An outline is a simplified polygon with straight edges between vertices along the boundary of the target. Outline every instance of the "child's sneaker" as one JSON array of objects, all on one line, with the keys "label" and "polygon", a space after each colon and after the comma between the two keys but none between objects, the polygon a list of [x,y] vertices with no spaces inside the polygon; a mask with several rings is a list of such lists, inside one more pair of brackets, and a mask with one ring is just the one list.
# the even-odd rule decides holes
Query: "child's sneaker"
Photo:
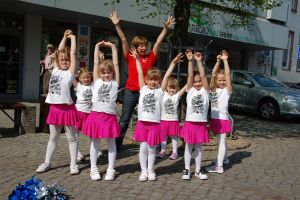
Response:
[{"label": "child's sneaker", "polygon": [[207,174],[206,174],[202,171],[198,172],[197,170],[195,173],[195,176],[202,180],[207,180],[208,178]]},{"label": "child's sneaker", "polygon": [[139,177],[139,181],[142,181],[143,182],[148,180],[148,177],[147,170],[142,170],[140,176]]},{"label": "child's sneaker", "polygon": [[105,178],[106,181],[110,181],[114,180],[115,176],[115,170],[113,169],[107,169],[106,173]]},{"label": "child's sneaker", "polygon": [[156,175],[154,171],[155,170],[148,170],[148,180],[151,181],[155,181],[156,179]]},{"label": "child's sneaker", "polygon": [[162,158],[161,159],[165,157],[165,151],[160,151],[158,155],[158,158]]},{"label": "child's sneaker", "polygon": [[79,174],[79,172],[78,165],[70,165],[70,174],[73,175]]},{"label": "child's sneaker", "polygon": [[172,153],[170,157],[168,158],[171,160],[176,160],[178,158],[178,154],[176,153]]},{"label": "child's sneaker", "polygon": [[76,159],[78,163],[83,161],[84,160],[84,156],[79,152],[78,151],[77,159]]},{"label": "child's sneaker", "polygon": [[96,181],[101,179],[101,177],[99,173],[98,169],[95,165],[94,167],[91,167],[90,176],[92,180]]},{"label": "child's sneaker", "polygon": [[[229,164],[230,162],[228,158],[227,157],[223,160],[223,164]],[[216,159],[212,161],[212,164],[217,164],[217,160]]]},{"label": "child's sneaker", "polygon": [[37,173],[42,173],[48,171],[51,167],[50,163],[42,163],[36,170]]},{"label": "child's sneaker", "polygon": [[183,172],[182,179],[185,180],[190,180],[190,171],[188,169],[184,169]]},{"label": "child's sneaker", "polygon": [[224,173],[224,171],[223,166],[220,166],[214,165],[210,167],[206,170],[211,173],[216,173],[220,174]]}]

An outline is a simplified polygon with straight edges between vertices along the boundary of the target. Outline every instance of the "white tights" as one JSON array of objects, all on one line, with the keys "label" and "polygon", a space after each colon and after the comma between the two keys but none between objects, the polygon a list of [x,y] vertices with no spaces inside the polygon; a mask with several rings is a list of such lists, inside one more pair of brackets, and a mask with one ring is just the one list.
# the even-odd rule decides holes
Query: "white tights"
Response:
[{"label": "white tights", "polygon": [[[173,153],[177,153],[178,144],[177,137],[178,136],[168,136],[170,137],[172,141]],[[164,151],[165,153],[167,142],[167,141],[165,141],[161,143],[161,151]]]},{"label": "white tights", "polygon": [[[109,169],[113,170],[115,166],[116,154],[116,147],[115,138],[107,138],[108,152],[108,169]],[[91,167],[93,167],[97,166],[97,162],[98,154],[99,147],[101,140],[100,138],[93,138],[91,142],[90,151],[90,157]]]},{"label": "white tights", "polygon": [[223,134],[218,134],[217,138],[218,140],[218,144],[219,146],[218,151],[217,162],[218,166],[222,166],[223,165],[223,161],[226,155],[227,151],[226,135],[225,133]]},{"label": "white tights", "polygon": [[[49,125],[50,133],[49,141],[48,142],[45,160],[45,163],[51,163],[51,161],[57,146],[59,138],[61,132],[62,126],[54,125]],[[74,127],[72,126],[64,126],[65,132],[69,145],[70,157],[71,161],[70,164],[72,165],[76,165],[76,160],[78,148],[78,140],[76,136],[76,132]]]},{"label": "white tights", "polygon": [[192,156],[192,152],[194,146],[195,149],[195,159],[196,171],[199,172],[201,168],[201,164],[202,150],[202,145],[200,143],[196,144],[191,144],[185,143],[185,154],[184,152],[185,169],[191,170],[190,169],[190,164]]},{"label": "white tights", "polygon": [[140,145],[139,157],[141,169],[144,170],[146,170],[147,168],[147,162],[148,160],[148,170],[152,170],[154,169],[154,165],[156,156],[156,146],[150,146],[146,143],[148,142],[141,142]]}]

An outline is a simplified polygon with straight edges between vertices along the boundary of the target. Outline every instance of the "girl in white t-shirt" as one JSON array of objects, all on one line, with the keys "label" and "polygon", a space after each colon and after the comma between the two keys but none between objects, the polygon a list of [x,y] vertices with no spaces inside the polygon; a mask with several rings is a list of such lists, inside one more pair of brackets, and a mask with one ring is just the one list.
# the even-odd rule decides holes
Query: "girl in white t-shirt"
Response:
[{"label": "girl in white t-shirt", "polygon": [[[76,162],[77,153],[78,147],[78,143],[74,126],[77,120],[76,109],[70,94],[70,87],[72,86],[72,82],[74,78],[76,62],[76,39],[71,30],[66,30],[58,48],[56,52],[56,65],[53,70],[50,80],[49,85],[49,91],[45,102],[50,104],[49,114],[47,119],[47,123],[49,124],[50,133],[50,137],[48,142],[46,155],[44,163],[39,166],[36,172],[41,173],[49,170],[52,157],[57,146],[58,141],[61,131],[63,125],[64,127],[69,144],[70,156],[71,160],[70,165],[70,174],[79,174],[78,166]],[[65,47],[67,39],[71,39],[71,49]]]},{"label": "girl in white t-shirt", "polygon": [[178,144],[177,140],[177,136],[179,135],[180,130],[178,114],[178,106],[181,96],[185,93],[186,87],[185,85],[180,91],[178,81],[173,77],[171,75],[177,63],[179,63],[183,56],[180,52],[172,61],[167,71],[164,76],[161,86],[163,90],[165,89],[162,101],[161,122],[160,120],[161,133],[163,141],[161,144],[161,150],[158,157],[163,158],[165,155],[166,145],[167,141],[167,137],[170,137],[172,141],[173,151],[169,159],[174,160],[178,158],[177,149]]},{"label": "girl in white t-shirt", "polygon": [[[193,55],[191,50],[186,50],[186,56],[188,60],[188,70],[187,95],[186,102],[187,100],[186,120],[181,131],[181,137],[183,137],[185,144],[185,151],[184,155],[185,167],[182,177],[183,180],[190,180],[190,165],[192,154],[193,147],[195,150],[195,163],[196,167],[195,172],[195,176],[201,179],[207,179],[207,175],[201,169],[201,157],[202,151],[201,149],[202,143],[209,143],[209,137],[207,127],[207,116],[209,104],[209,88],[207,80],[205,76],[204,68],[202,63],[203,61],[203,55],[197,52]],[[198,71],[193,73],[193,57],[197,63]]]},{"label": "girl in white t-shirt", "polygon": [[88,116],[91,111],[92,105],[92,86],[93,86],[92,82],[92,78],[90,73],[88,69],[84,68],[81,68],[79,72],[78,78],[79,82],[75,79],[74,78],[73,84],[75,92],[77,99],[76,101],[77,119],[75,126],[77,130],[76,134],[78,139],[78,147],[77,162],[83,161],[84,157],[79,150],[79,133],[83,128],[85,123]]},{"label": "girl in white t-shirt", "polygon": [[[211,113],[210,128],[218,137],[218,141],[219,145],[218,152],[217,163],[208,169],[209,172],[224,173],[223,163],[226,158],[226,135],[232,131],[231,126],[231,122],[229,118],[228,111],[228,103],[230,96],[232,92],[232,87],[230,75],[230,70],[228,62],[228,54],[226,51],[222,51],[221,55],[217,55],[217,61],[213,69],[212,74],[210,85],[212,99],[211,100]],[[220,70],[221,60],[224,64],[224,70]]]},{"label": "girl in white t-shirt", "polygon": [[140,89],[140,93],[138,107],[138,120],[137,124],[135,128],[134,136],[134,140],[140,142],[139,159],[140,160],[141,172],[139,179],[141,181],[145,181],[149,180],[152,181],[156,180],[156,175],[154,171],[154,166],[156,154],[156,145],[160,144],[162,140],[160,133],[161,104],[163,93],[163,88],[160,88],[161,75],[159,69],[151,69],[147,71],[145,79],[143,73],[142,68],[139,57],[135,49],[132,48],[130,51],[132,56],[136,59],[136,64],[138,75],[138,80]]},{"label": "girl in white t-shirt", "polygon": [[[94,65],[93,76],[94,82],[92,98],[92,111],[89,115],[83,128],[83,134],[84,134],[91,138],[90,155],[91,169],[90,174],[91,180],[100,180],[101,178],[97,167],[98,147],[102,138],[107,138],[108,154],[108,166],[105,177],[105,180],[114,180],[115,176],[115,172],[114,168],[116,156],[116,149],[115,138],[120,136],[120,130],[116,114],[116,102],[120,78],[119,74],[119,70],[117,50],[114,44],[110,42],[101,41],[95,45],[94,58]],[[107,47],[111,48],[112,54],[112,60],[105,60],[100,62],[99,55],[99,48]]]}]

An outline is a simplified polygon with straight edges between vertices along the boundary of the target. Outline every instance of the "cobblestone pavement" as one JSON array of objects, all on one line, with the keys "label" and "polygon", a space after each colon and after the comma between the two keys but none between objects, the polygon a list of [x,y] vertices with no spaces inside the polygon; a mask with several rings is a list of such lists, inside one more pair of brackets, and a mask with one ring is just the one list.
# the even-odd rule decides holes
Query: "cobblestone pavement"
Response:
[{"label": "cobblestone pavement", "polygon": [[[158,180],[154,182],[138,182],[139,173],[138,144],[125,144],[125,150],[117,155],[116,166],[117,176],[115,180],[111,182],[103,181],[91,181],[89,174],[89,139],[81,135],[80,140],[81,152],[86,155],[86,162],[79,164],[81,174],[71,176],[69,172],[69,157],[67,141],[65,135],[61,134],[60,142],[52,163],[52,170],[41,174],[36,174],[35,169],[44,159],[47,141],[49,136],[45,133],[18,135],[14,134],[11,124],[7,123],[3,124],[4,118],[0,116],[0,199],[6,199],[19,182],[23,182],[33,176],[40,178],[49,184],[56,182],[65,187],[71,199],[174,199],[295,199],[300,199],[300,125],[298,121],[270,122],[261,121],[257,118],[234,114],[235,128],[240,135],[247,136],[252,144],[249,148],[237,151],[228,152],[230,164],[225,166],[225,174],[208,174],[210,179],[203,181],[193,176],[191,181],[181,181],[181,173],[184,167],[183,151],[178,160],[174,161],[166,159],[156,161],[155,168]],[[104,151],[104,156],[97,161],[100,172],[104,175],[107,165],[107,159],[106,142],[104,141],[101,147]],[[216,156],[216,151],[203,151],[202,166],[209,165]],[[195,166],[192,161],[192,173]]]}]

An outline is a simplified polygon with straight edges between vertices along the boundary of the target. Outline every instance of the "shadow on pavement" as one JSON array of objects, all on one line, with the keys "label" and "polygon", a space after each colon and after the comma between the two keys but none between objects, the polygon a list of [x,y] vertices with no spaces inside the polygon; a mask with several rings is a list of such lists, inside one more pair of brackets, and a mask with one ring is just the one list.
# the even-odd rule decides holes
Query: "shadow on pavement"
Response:
[{"label": "shadow on pavement", "polygon": [[17,131],[13,128],[0,128],[0,138],[11,138],[16,137],[20,135],[18,131]]}]

